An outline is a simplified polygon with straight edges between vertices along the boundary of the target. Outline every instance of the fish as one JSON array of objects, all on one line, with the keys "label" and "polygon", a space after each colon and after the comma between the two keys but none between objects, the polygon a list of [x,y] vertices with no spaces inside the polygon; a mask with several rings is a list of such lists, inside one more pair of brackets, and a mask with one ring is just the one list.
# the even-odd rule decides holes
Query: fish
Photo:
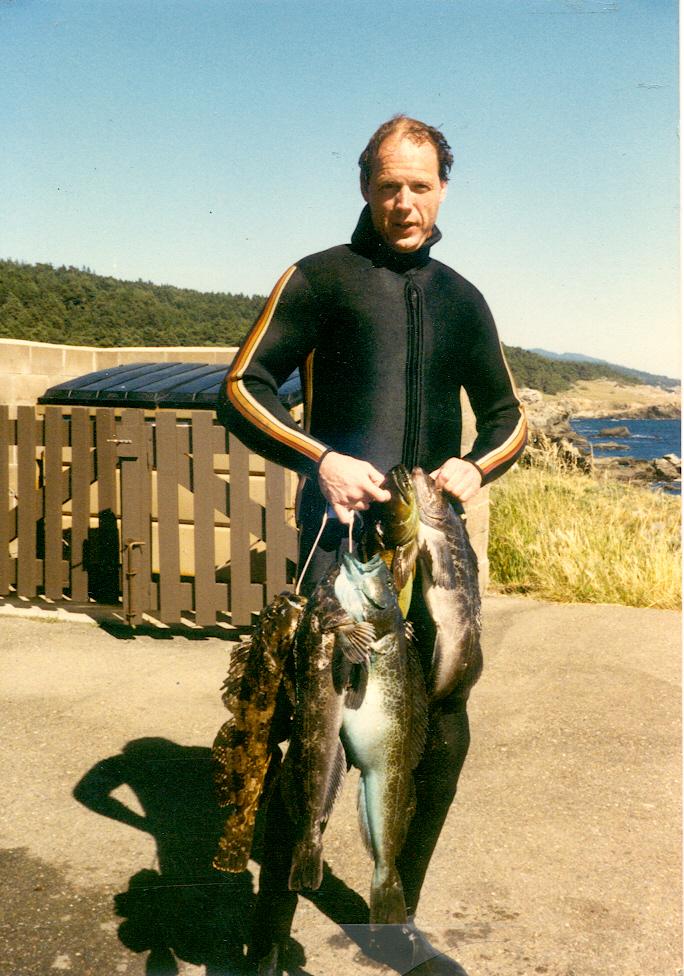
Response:
[{"label": "fish", "polygon": [[469,540],[464,520],[456,514],[444,491],[438,488],[430,475],[420,468],[414,468],[410,474],[416,494],[419,517],[418,542],[418,564],[420,568],[423,597],[436,631],[427,685],[430,701],[439,700],[457,691],[465,698],[482,673],[481,626],[481,603],[479,587],[477,558]]},{"label": "fish", "polygon": [[269,735],[279,689],[285,675],[286,665],[291,654],[297,629],[307,603],[306,597],[285,592],[276,596],[261,612],[249,638],[233,651],[227,676],[222,687],[222,700],[232,716],[219,729],[212,747],[215,792],[220,807],[234,807],[225,822],[218,849],[213,861],[214,867],[225,872],[239,872],[245,870],[250,856],[256,817],[270,760]]},{"label": "fish", "polygon": [[354,704],[359,700],[361,679],[367,670],[368,649],[375,636],[374,626],[362,620],[355,620],[341,604],[334,588],[341,569],[336,564],[324,577],[314,591],[298,628],[294,647],[295,669],[295,701],[291,740],[281,769],[281,792],[286,809],[296,831],[288,883],[292,891],[319,889],[323,877],[322,832],[341,789],[347,768],[345,753],[339,735],[345,702]]},{"label": "fish", "polygon": [[371,646],[367,682],[363,700],[357,708],[344,707],[341,733],[347,754],[360,773],[357,805],[362,836],[374,863],[370,894],[370,924],[374,925],[407,923],[403,886],[395,862],[403,846],[416,803],[413,772],[424,750],[427,721],[427,696],[423,674],[417,650],[409,638],[390,573],[378,553],[364,564],[345,553],[338,584],[341,601],[356,616],[373,624],[377,636]]},{"label": "fish", "polygon": [[417,538],[419,517],[414,486],[407,468],[402,464],[397,464],[386,474],[381,486],[390,492],[390,501],[372,503],[365,519],[364,552],[368,559],[377,552],[390,569],[402,614],[406,617],[411,600],[413,579],[418,548]]}]

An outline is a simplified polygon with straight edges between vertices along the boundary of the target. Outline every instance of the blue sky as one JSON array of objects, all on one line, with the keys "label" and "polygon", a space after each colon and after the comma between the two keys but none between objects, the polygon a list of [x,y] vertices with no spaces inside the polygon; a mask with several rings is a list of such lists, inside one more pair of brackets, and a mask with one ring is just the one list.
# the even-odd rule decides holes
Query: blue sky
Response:
[{"label": "blue sky", "polygon": [[0,0],[3,76],[0,99],[3,136],[0,157],[0,257],[89,267],[98,273],[207,290],[266,294],[284,268],[305,254],[348,240],[361,207],[356,159],[375,126],[400,110],[442,127],[454,150],[455,166],[439,222],[444,238],[433,254],[458,270],[485,292],[506,344],[581,352],[656,372],[679,375],[677,3],[670,0],[167,0]]}]

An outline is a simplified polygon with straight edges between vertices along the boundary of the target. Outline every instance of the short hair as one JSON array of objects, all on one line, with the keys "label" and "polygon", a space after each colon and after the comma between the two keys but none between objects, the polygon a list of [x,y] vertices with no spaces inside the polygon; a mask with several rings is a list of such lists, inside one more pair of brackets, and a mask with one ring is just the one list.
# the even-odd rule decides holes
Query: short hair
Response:
[{"label": "short hair", "polygon": [[441,182],[447,182],[453,162],[453,155],[451,149],[442,132],[438,129],[425,123],[402,114],[397,114],[380,126],[371,137],[366,147],[359,158],[359,164],[361,172],[361,184],[365,191],[370,183],[372,167],[382,142],[397,131],[419,144],[426,141],[430,142],[437,152],[439,177]]}]

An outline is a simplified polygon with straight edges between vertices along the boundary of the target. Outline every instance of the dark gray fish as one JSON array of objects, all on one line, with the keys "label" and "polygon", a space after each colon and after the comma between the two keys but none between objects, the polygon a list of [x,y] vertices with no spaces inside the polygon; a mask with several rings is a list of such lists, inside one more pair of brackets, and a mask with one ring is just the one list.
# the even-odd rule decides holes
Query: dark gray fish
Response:
[{"label": "dark gray fish", "polygon": [[219,805],[234,808],[227,818],[213,863],[216,868],[229,872],[245,871],[250,856],[256,816],[270,759],[268,740],[279,688],[284,675],[285,664],[291,652],[297,627],[307,601],[304,597],[288,593],[279,594],[261,611],[250,638],[232,652],[228,674],[223,686],[222,700],[232,716],[223,724],[215,739],[212,750],[215,786]]},{"label": "dark gray fish", "polygon": [[437,488],[431,476],[420,468],[412,470],[412,479],[416,493],[420,522],[418,533],[418,561],[421,571],[424,599],[436,629],[431,671],[428,681],[428,693],[432,701],[442,698],[459,689],[465,698],[482,672],[480,601],[477,559],[470,543],[464,522],[455,512],[443,491]]},{"label": "dark gray fish", "polygon": [[415,810],[415,791],[413,771],[423,753],[426,731],[427,699],[423,675],[416,650],[406,636],[406,628],[389,573],[380,555],[363,564],[349,556],[344,556],[337,587],[341,601],[357,619],[364,619],[372,623],[377,636],[370,649],[369,673],[363,701],[357,709],[345,708],[342,735],[351,759],[360,770],[358,806],[362,836],[375,861],[370,898],[370,920],[372,924],[400,924],[406,922],[406,909],[402,885],[395,863],[404,843],[409,825]]},{"label": "dark gray fish", "polygon": [[317,889],[322,881],[322,828],[330,814],[341,787],[346,769],[346,759],[339,735],[346,696],[354,693],[354,674],[367,670],[368,648],[374,637],[373,626],[366,622],[354,620],[342,606],[335,592],[335,583],[340,571],[335,566],[318,585],[302,618],[295,642],[295,706],[291,739],[281,772],[282,795],[289,815],[297,831],[288,884],[292,890]]}]

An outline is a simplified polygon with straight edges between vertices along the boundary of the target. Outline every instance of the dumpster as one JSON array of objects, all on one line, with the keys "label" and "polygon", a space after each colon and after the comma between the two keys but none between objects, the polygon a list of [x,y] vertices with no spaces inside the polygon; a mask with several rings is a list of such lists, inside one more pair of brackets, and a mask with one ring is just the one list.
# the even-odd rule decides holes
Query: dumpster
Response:
[{"label": "dumpster", "polygon": [[[42,405],[125,407],[151,409],[163,408],[180,410],[215,409],[221,383],[230,364],[223,365],[181,362],[144,362],[120,365],[91,373],[59,383],[47,390],[37,401]],[[302,403],[300,375],[295,370],[278,391],[280,399],[289,409]]]},{"label": "dumpster", "polygon": [[[242,624],[292,578],[297,556],[293,513],[296,479],[291,473],[252,454],[217,422],[214,412],[219,389],[229,364],[220,365],[191,362],[141,362],[121,365],[80,376],[52,386],[37,400],[44,413],[46,457],[61,458],[52,462],[52,485],[61,477],[67,496],[59,506],[63,537],[60,567],[54,573],[73,579],[82,572],[81,596],[112,603],[114,590],[121,594],[128,621],[140,622],[142,612],[170,623],[191,612],[199,625],[212,624],[222,612],[229,610],[232,622]],[[280,399],[289,408],[297,408],[302,398],[298,373],[292,374],[280,390]],[[36,555],[47,564],[56,547],[57,527],[53,528],[51,548],[41,528]],[[79,494],[78,506],[72,490],[77,486]],[[112,565],[115,548],[120,555]],[[51,489],[55,498],[62,488]]]}]

